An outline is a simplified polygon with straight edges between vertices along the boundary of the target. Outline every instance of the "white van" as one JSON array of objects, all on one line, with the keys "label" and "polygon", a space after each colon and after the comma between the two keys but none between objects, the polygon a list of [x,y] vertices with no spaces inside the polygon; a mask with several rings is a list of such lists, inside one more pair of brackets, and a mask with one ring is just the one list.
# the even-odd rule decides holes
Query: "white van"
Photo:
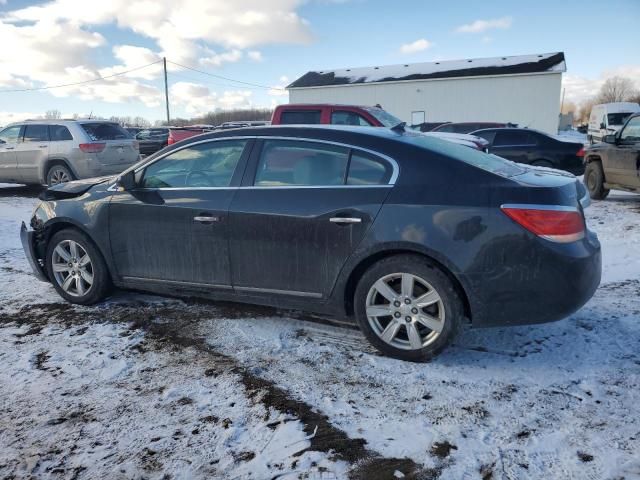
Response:
[{"label": "white van", "polygon": [[629,116],[634,113],[640,112],[640,104],[629,102],[618,102],[614,103],[601,104],[593,106],[590,114],[587,134],[588,140],[592,143],[602,141],[604,135],[616,133],[622,127]]}]

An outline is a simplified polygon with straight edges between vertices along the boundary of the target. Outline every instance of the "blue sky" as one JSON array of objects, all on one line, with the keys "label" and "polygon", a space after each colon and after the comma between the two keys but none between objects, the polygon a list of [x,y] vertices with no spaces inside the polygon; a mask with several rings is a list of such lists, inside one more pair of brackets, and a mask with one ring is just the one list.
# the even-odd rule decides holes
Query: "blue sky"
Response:
[{"label": "blue sky", "polygon": [[[149,63],[164,54],[171,60],[214,74],[267,86],[280,86],[309,70],[427,61],[565,51],[567,63],[565,78],[568,99],[578,102],[596,91],[604,77],[617,74],[640,80],[640,28],[640,0],[593,1],[479,2],[465,1],[450,2],[446,9],[440,1],[331,0],[237,0],[187,0],[182,2],[157,0],[153,12],[140,0],[113,0],[106,2],[67,0],[39,2],[0,0],[0,40],[9,54],[0,56],[0,91],[86,80]],[[144,77],[119,77],[113,81],[42,92],[0,93],[0,122],[57,108],[65,114],[127,115],[158,119],[164,116],[160,70],[150,68],[143,71]],[[173,115],[190,116],[218,107],[267,106],[288,100],[265,88],[252,88],[173,67],[169,71]]]}]

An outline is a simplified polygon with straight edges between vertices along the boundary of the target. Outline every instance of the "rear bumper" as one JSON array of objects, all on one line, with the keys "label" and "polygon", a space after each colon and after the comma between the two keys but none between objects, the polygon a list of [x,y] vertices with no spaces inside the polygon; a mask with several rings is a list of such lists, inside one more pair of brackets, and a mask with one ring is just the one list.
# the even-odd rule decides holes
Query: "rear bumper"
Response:
[{"label": "rear bumper", "polygon": [[38,261],[35,254],[34,239],[34,231],[28,230],[24,222],[22,222],[20,233],[21,241],[26,257],[37,279],[42,281],[49,282],[43,268]]},{"label": "rear bumper", "polygon": [[601,251],[600,244],[595,233],[587,231],[585,240],[571,244],[541,244],[542,240],[528,246],[520,263],[514,262],[510,268],[503,267],[495,270],[494,274],[477,275],[467,279],[473,291],[471,301],[473,325],[478,327],[545,323],[563,319],[580,309],[593,295],[600,283],[601,275]]}]

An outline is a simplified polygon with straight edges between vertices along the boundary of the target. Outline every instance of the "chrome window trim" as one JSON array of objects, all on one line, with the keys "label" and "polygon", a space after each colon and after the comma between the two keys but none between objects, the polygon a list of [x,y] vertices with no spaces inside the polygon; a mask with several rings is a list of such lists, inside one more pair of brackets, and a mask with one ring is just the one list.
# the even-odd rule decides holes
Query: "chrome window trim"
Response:
[{"label": "chrome window trim", "polygon": [[233,288],[231,285],[218,284],[195,282],[182,281],[161,279],[144,277],[130,276],[122,276],[123,281],[136,282],[147,282],[167,284],[179,286],[195,287],[202,288],[213,288],[229,290]]},{"label": "chrome window trim", "polygon": [[499,207],[502,209],[517,209],[540,210],[559,211],[578,212],[578,208],[576,207],[556,205],[540,204],[503,204]]},{"label": "chrome window trim", "polygon": [[250,287],[234,286],[233,289],[239,292],[258,293],[264,293],[286,295],[309,298],[321,298],[324,296],[320,293],[312,292],[307,292],[288,290],[272,289],[266,288]]},{"label": "chrome window trim", "polygon": [[[132,170],[137,173],[148,166],[156,162],[161,160],[174,153],[193,146],[205,143],[209,143],[228,140],[281,140],[304,141],[327,144],[352,149],[363,151],[382,159],[391,164],[392,168],[392,174],[387,184],[361,185],[337,185],[309,186],[299,185],[277,186],[254,186],[222,187],[183,187],[147,188],[140,190],[210,190],[233,189],[282,189],[303,188],[303,189],[314,188],[386,188],[394,186],[399,174],[399,166],[396,160],[384,154],[365,148],[354,145],[326,140],[303,137],[275,136],[269,136],[261,135],[255,136],[241,135],[243,136],[224,137],[200,140],[183,146],[165,153],[155,158],[136,167],[131,167],[123,171],[120,175]],[[108,187],[108,191],[118,191],[117,184],[115,183]]]}]

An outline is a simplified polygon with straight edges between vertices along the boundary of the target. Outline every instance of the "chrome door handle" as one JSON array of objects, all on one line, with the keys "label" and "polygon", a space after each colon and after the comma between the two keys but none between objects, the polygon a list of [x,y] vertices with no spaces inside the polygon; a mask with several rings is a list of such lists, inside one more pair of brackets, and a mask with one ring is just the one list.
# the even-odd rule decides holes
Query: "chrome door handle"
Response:
[{"label": "chrome door handle", "polygon": [[45,148],[48,146],[46,145],[39,145],[39,148]]},{"label": "chrome door handle", "polygon": [[215,216],[194,216],[194,221],[202,223],[210,223],[217,222],[219,221],[219,217]]},{"label": "chrome door handle", "polygon": [[16,147],[5,147],[5,150],[12,150]]},{"label": "chrome door handle", "polygon": [[350,224],[361,223],[362,219],[357,217],[332,217],[328,220],[332,223],[345,224]]}]

